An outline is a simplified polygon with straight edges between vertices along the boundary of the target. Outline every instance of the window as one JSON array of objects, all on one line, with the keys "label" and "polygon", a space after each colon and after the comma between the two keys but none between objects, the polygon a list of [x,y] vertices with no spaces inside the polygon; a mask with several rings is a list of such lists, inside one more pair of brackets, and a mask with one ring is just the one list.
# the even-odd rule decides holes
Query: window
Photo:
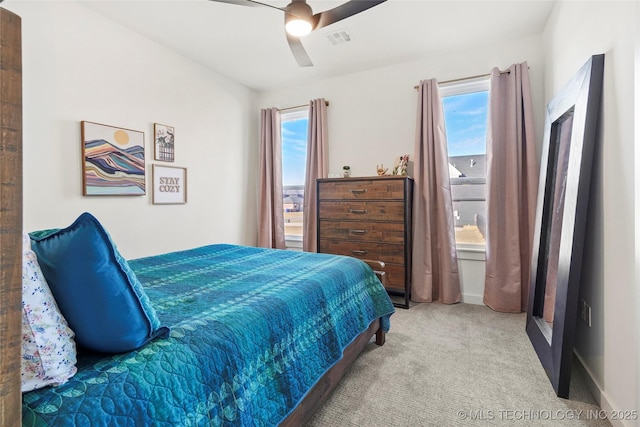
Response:
[{"label": "window", "polygon": [[283,194],[283,203],[286,247],[293,249],[302,249],[304,190],[307,148],[308,108],[282,113],[281,118]]},{"label": "window", "polygon": [[440,86],[445,119],[445,125],[448,144],[449,166],[455,225],[456,244],[459,248],[485,245],[486,222],[486,138],[489,78],[475,80]]}]

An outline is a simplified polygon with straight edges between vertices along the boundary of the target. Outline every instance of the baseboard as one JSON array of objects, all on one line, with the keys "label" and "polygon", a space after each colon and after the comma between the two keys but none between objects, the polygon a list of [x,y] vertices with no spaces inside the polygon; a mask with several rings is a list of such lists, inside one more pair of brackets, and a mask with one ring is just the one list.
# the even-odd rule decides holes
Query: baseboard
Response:
[{"label": "baseboard", "polygon": [[484,305],[483,299],[483,295],[462,294],[462,302],[469,304],[482,305]]},{"label": "baseboard", "polygon": [[[616,408],[608,398],[607,394],[603,391],[601,391],[601,401],[600,406],[607,414],[618,413],[623,413],[620,409]],[[635,422],[634,420],[629,420],[611,419],[611,417],[608,417],[608,421],[610,422],[613,427],[633,427]]]},{"label": "baseboard", "polygon": [[574,350],[573,354],[575,355],[576,361],[575,366],[580,370],[586,384],[589,390],[599,406],[602,407],[602,390],[595,380],[594,376],[589,368],[578,352]]},{"label": "baseboard", "polygon": [[[580,355],[574,351],[574,355],[576,358],[577,363],[574,365],[581,371],[584,380],[589,390],[600,407],[606,414],[621,413],[620,409],[613,405],[607,394],[598,384],[595,380],[590,370],[584,362]],[[632,420],[627,420],[613,419],[609,416],[607,416],[608,421],[611,423],[612,427],[633,427]]]}]

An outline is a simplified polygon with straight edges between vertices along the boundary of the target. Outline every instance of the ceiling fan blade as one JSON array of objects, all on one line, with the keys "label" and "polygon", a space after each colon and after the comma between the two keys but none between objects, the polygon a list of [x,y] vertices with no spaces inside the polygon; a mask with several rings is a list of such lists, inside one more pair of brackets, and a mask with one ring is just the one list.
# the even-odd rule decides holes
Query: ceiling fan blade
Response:
[{"label": "ceiling fan blade", "polygon": [[334,8],[313,15],[314,23],[314,30],[327,26],[371,8],[386,1],[387,0],[351,0],[343,4]]},{"label": "ceiling fan blade", "polygon": [[314,66],[308,55],[301,42],[299,38],[292,36],[285,31],[288,43],[295,59],[300,67],[309,67]]}]

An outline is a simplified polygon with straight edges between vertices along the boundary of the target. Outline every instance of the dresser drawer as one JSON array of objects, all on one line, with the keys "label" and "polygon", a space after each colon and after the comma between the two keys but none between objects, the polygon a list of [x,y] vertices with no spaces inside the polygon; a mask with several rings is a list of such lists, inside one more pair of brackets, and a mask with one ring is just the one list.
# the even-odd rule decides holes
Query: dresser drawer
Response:
[{"label": "dresser drawer", "polygon": [[360,259],[377,260],[387,263],[403,264],[405,262],[404,255],[404,244],[393,244],[370,242],[361,242],[321,239],[319,242],[319,252],[326,253],[330,253],[355,257]]},{"label": "dresser drawer", "polygon": [[318,216],[320,220],[326,219],[347,220],[374,221],[391,221],[404,222],[404,210],[405,206],[402,201],[326,201],[320,204],[319,209]]},{"label": "dresser drawer", "polygon": [[404,265],[396,264],[386,264],[383,270],[385,273],[385,288],[401,292],[405,292],[405,269]]},{"label": "dresser drawer", "polygon": [[343,181],[320,182],[318,186],[318,199],[323,200],[404,200],[404,180],[400,179],[380,180],[354,180],[346,179]]},{"label": "dresser drawer", "polygon": [[319,222],[319,235],[327,239],[334,239],[358,241],[373,241],[378,242],[404,244],[404,238],[405,228],[403,222],[373,222],[324,220],[322,218]]}]

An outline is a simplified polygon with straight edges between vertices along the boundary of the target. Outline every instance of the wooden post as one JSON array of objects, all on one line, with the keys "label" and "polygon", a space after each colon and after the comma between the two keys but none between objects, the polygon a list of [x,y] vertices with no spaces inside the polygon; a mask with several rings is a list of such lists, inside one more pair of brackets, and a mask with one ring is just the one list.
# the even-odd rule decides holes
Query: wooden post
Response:
[{"label": "wooden post", "polygon": [[0,7],[0,426],[21,426],[21,395],[20,384],[22,288],[21,281],[22,269],[22,81],[21,40],[21,19],[16,15]]}]

